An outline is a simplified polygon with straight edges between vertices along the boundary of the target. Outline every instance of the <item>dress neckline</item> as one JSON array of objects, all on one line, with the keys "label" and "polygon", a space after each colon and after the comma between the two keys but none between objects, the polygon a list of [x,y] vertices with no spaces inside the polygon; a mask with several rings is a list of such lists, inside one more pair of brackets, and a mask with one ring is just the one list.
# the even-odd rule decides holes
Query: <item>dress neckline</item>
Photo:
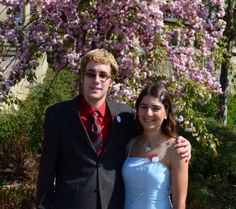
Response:
[{"label": "dress neckline", "polygon": [[132,156],[128,156],[127,159],[141,159],[154,164],[158,164],[164,167],[170,171],[170,168],[168,166],[161,162],[160,161],[154,162],[150,159],[149,159],[146,157],[142,157]]}]

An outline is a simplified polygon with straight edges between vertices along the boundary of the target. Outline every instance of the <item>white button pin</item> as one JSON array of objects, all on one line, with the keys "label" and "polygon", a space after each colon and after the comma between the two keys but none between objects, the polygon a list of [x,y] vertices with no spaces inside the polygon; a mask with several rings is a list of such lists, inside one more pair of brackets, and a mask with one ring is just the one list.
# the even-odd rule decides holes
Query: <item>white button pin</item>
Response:
[{"label": "white button pin", "polygon": [[121,120],[120,116],[117,116],[117,122],[120,123],[121,121]]}]

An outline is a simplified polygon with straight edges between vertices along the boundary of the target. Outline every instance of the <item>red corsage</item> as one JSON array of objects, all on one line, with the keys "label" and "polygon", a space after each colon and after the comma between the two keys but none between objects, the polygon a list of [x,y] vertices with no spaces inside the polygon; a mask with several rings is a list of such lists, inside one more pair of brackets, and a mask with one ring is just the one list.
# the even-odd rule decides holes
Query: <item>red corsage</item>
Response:
[{"label": "red corsage", "polygon": [[153,153],[147,158],[154,163],[158,162],[159,160],[158,155],[155,153]]}]

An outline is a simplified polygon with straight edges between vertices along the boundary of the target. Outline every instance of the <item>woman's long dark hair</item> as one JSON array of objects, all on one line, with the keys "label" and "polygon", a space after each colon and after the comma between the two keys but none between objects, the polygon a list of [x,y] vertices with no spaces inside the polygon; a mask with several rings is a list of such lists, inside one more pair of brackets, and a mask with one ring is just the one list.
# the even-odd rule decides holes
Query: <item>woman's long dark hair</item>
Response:
[{"label": "woman's long dark hair", "polygon": [[[173,115],[172,104],[171,102],[169,93],[166,88],[162,81],[157,82],[159,83],[155,83],[151,85],[144,88],[139,95],[136,101],[135,107],[138,115],[138,109],[141,102],[145,96],[151,96],[159,99],[162,104],[164,105],[167,115],[167,119],[164,119],[164,120],[161,127],[162,132],[166,135],[170,137],[176,137],[176,124]],[[143,128],[141,124],[140,123],[138,116],[137,115],[136,121],[137,119],[138,127],[139,127],[142,132],[143,130]]]}]

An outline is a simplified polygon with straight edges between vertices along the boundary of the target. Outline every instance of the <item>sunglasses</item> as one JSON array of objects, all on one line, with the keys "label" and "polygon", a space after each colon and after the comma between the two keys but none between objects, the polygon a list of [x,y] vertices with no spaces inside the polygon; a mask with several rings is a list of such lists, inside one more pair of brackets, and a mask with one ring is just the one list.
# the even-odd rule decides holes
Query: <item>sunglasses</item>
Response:
[{"label": "sunglasses", "polygon": [[102,71],[97,73],[96,72],[88,71],[89,72],[85,72],[84,74],[87,78],[92,79],[96,79],[97,75],[98,75],[98,76],[100,80],[100,81],[104,82],[112,77],[112,76],[107,73]]}]

